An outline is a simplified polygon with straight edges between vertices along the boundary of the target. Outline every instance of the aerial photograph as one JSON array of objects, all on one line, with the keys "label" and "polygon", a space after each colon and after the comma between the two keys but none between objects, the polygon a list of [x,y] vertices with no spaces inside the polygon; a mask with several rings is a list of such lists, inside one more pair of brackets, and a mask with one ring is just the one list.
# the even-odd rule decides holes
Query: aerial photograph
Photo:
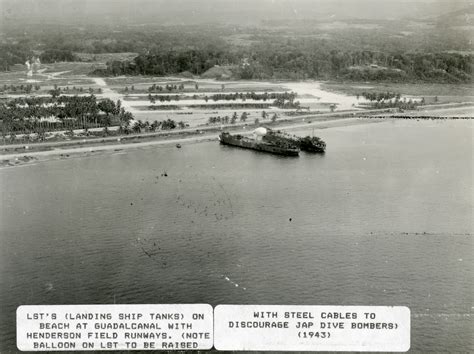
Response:
[{"label": "aerial photograph", "polygon": [[0,327],[0,353],[16,353],[16,310],[22,305],[147,304],[202,304],[407,306],[411,312],[411,352],[474,352],[473,240],[474,236],[474,4],[467,0],[0,0]]}]

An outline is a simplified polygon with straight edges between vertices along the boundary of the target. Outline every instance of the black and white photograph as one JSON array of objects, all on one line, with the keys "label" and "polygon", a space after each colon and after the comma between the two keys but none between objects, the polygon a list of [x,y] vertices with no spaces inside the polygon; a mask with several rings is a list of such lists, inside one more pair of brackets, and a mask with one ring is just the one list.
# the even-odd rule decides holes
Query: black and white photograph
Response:
[{"label": "black and white photograph", "polygon": [[[0,323],[0,353],[72,351],[260,351],[433,352],[474,352],[473,240],[474,236],[474,3],[467,0],[0,0]],[[80,322],[96,321],[95,332]]]}]

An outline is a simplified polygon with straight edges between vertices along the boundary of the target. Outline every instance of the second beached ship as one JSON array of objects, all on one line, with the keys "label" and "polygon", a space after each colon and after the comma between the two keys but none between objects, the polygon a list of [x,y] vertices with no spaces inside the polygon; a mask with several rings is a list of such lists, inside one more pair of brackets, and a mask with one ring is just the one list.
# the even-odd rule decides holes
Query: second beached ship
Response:
[{"label": "second beached ship", "polygon": [[293,135],[287,133],[279,130],[274,130],[266,128],[262,128],[266,130],[266,132],[262,137],[263,141],[271,143],[278,143],[282,142],[292,144],[296,147],[303,151],[308,152],[317,153],[321,153],[325,152],[326,144],[321,138],[313,136],[300,137]]}]

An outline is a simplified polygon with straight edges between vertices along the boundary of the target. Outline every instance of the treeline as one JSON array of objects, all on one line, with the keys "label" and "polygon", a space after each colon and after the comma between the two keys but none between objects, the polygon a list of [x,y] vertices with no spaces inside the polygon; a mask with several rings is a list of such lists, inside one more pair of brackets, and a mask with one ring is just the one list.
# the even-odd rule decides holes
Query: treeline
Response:
[{"label": "treeline", "polygon": [[399,53],[364,50],[360,51],[330,50],[322,48],[305,48],[296,44],[282,48],[268,47],[259,49],[245,65],[239,65],[237,71],[237,77],[245,79],[279,78],[284,79],[337,79],[359,81],[396,81],[400,82],[415,81],[448,82],[467,82],[472,80],[472,62],[473,56],[454,53]]},{"label": "treeline", "polygon": [[[0,44],[0,71],[9,71],[11,67],[16,64],[24,64],[27,60],[33,56],[33,52],[28,44],[20,43],[16,44]],[[41,62],[45,63],[49,63],[61,61],[79,61],[78,57],[74,55],[72,51],[61,49],[48,49],[43,51],[40,57]]]},{"label": "treeline", "polygon": [[359,93],[356,94],[357,100],[361,96],[370,101],[379,101],[390,100],[395,98],[396,100],[400,100],[402,94],[393,92],[386,91],[388,92],[363,92],[359,94]]},{"label": "treeline", "polygon": [[348,51],[309,47],[297,42],[295,44],[284,47],[265,46],[252,51],[244,50],[238,52],[232,51],[211,51],[194,49],[179,52],[173,51],[156,54],[139,55],[131,61],[113,61],[107,63],[107,68],[94,71],[95,75],[117,76],[122,75],[172,75],[187,71],[199,75],[216,65],[232,65],[234,79],[334,79],[358,81],[381,81],[404,82],[416,81],[439,82],[471,82],[472,78],[473,55],[456,53],[393,53],[374,51]]},{"label": "treeline", "polygon": [[32,51],[23,43],[17,43],[15,44],[0,44],[0,71],[9,71],[12,66],[16,64],[24,64],[28,57],[32,57]]},{"label": "treeline", "polygon": [[102,94],[102,90],[100,87],[96,89],[91,87],[86,88],[81,86],[77,87],[72,85],[71,89],[69,86],[61,87],[55,84],[53,89],[48,92],[53,96],[59,96],[61,93],[66,94],[81,94],[86,93],[93,94],[95,93]]},{"label": "treeline", "polygon": [[14,85],[9,85],[5,84],[2,86],[0,86],[0,93],[13,94],[28,94],[32,92],[33,90],[37,91],[42,87],[39,85],[26,84]]},{"label": "treeline", "polygon": [[[213,124],[235,124],[239,118],[240,123],[241,122],[246,122],[249,116],[248,112],[243,112],[240,116],[240,120],[237,112],[234,112],[232,116],[230,118],[228,115],[224,116],[210,116],[206,125]],[[277,113],[272,113],[274,114],[270,116],[270,114],[265,111],[262,111],[261,116],[262,120],[270,119],[272,123],[276,121],[278,117]],[[257,125],[260,120],[257,117],[254,121]]]},{"label": "treeline", "polygon": [[42,63],[65,62],[78,61],[79,59],[72,51],[65,49],[47,49],[40,55],[40,59]]},{"label": "treeline", "polygon": [[142,122],[144,121],[139,120],[130,125],[122,126],[119,129],[119,133],[125,134],[136,133],[151,132],[155,132],[161,130],[173,130],[177,128],[182,129],[190,126],[182,121],[177,122],[171,119],[167,119],[162,121],[155,120],[154,122],[150,123],[148,121]]},{"label": "treeline", "polygon": [[259,101],[261,100],[265,102],[268,100],[274,100],[276,104],[284,103],[285,100],[293,102],[297,95],[297,94],[293,92],[276,93],[272,92],[273,93],[264,92],[266,93],[244,92],[246,93],[240,92],[242,93],[231,93],[207,95],[195,95],[191,96],[173,95],[153,95],[149,94],[148,99],[151,103],[155,103],[157,101],[163,102],[178,101],[182,99],[189,100],[205,100],[207,103],[210,99],[215,102],[224,100],[225,101],[234,101],[238,99],[242,100],[244,103],[247,99],[252,100]]},{"label": "treeline", "polygon": [[145,54],[139,55],[131,61],[111,61],[107,63],[107,68],[94,71],[93,75],[109,75],[113,76],[124,75],[154,75],[161,76],[175,74],[185,72],[190,72],[198,76],[216,65],[221,65],[229,63],[236,59],[231,53],[223,50],[204,49],[190,49],[182,51],[171,50],[166,52],[161,52],[154,54]]},{"label": "treeline", "polygon": [[[67,26],[58,31],[57,26],[29,32],[29,36],[24,36],[24,28],[17,28],[6,37],[10,43],[0,45],[0,70],[8,70],[12,64],[23,64],[33,51],[43,53],[41,58],[43,62],[75,60],[73,53],[107,53],[128,52],[139,53],[133,60],[108,62],[106,69],[96,71],[94,75],[154,75],[159,76],[183,73],[200,75],[216,65],[230,67],[234,79],[330,79],[360,81],[385,81],[406,82],[415,81],[438,82],[472,82],[472,53],[470,37],[453,28],[420,28],[415,31],[404,22],[388,21],[380,24],[378,31],[349,28],[345,30],[328,29],[322,34],[320,29],[309,26],[305,29],[272,29],[214,25],[198,26],[173,26],[169,27],[151,26],[144,28],[121,28],[112,32],[108,26],[85,29],[83,32]],[[400,36],[400,31],[413,31],[412,36]],[[246,40],[234,41],[241,36]]]},{"label": "treeline", "polygon": [[[208,124],[235,124],[237,121],[238,117],[237,112],[234,112],[231,118],[227,115],[222,117],[220,116],[213,116],[209,117],[207,125]],[[244,122],[246,121],[248,117],[248,113],[247,112],[243,112],[240,117],[240,122]]]},{"label": "treeline", "polygon": [[240,99],[244,101],[247,99],[259,101],[260,100],[266,101],[271,99],[274,100],[289,100],[293,101],[296,98],[297,94],[293,92],[275,93],[274,92],[270,93],[266,92],[262,94],[253,92],[241,92],[239,93],[230,93],[214,94],[210,96],[204,96],[205,101],[212,99],[213,101],[226,100],[226,101]]},{"label": "treeline", "polygon": [[[223,103],[221,104],[195,104],[187,105],[186,107],[193,109],[266,109],[270,108],[272,104],[270,103]],[[154,107],[161,107],[159,106],[151,106]]]},{"label": "treeline", "polygon": [[[169,92],[176,91],[183,91],[185,87],[184,88],[184,84],[174,85],[168,84],[164,86],[154,84],[149,87],[148,88],[148,92],[162,92],[165,90]],[[126,86],[125,91],[128,91],[128,87],[127,88]]]},{"label": "treeline", "polygon": [[357,100],[361,96],[371,102],[367,103],[363,103],[360,105],[374,109],[397,108],[401,111],[408,110],[413,110],[420,106],[424,105],[426,103],[424,97],[419,100],[407,99],[406,97],[401,99],[401,93],[392,92],[386,91],[388,92],[364,92],[356,94]]},{"label": "treeline", "polygon": [[360,105],[373,109],[397,108],[399,111],[412,110],[418,109],[416,108],[425,104],[425,99],[423,98],[419,101],[416,100],[403,98],[401,101],[399,97],[397,97],[393,100],[387,100],[389,101],[381,100],[371,100],[370,103],[364,103]]},{"label": "treeline", "polygon": [[295,109],[301,108],[300,106],[300,102],[298,101],[294,101],[294,98],[285,99],[284,97],[278,97],[273,103],[273,105],[279,108],[284,109]]}]

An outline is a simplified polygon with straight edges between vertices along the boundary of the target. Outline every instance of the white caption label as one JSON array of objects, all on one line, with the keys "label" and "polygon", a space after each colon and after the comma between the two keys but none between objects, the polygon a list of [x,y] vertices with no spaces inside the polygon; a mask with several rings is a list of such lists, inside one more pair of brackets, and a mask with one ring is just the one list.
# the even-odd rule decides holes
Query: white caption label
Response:
[{"label": "white caption label", "polygon": [[410,310],[406,307],[360,306],[286,306],[264,305],[218,305],[214,310],[214,345],[217,350],[255,350],[302,351],[394,351],[401,352],[408,351],[410,347]]},{"label": "white caption label", "polygon": [[213,347],[213,310],[211,306],[206,304],[178,304],[176,305],[68,305],[20,306],[17,310],[17,348],[24,351],[122,350],[205,350]]}]

